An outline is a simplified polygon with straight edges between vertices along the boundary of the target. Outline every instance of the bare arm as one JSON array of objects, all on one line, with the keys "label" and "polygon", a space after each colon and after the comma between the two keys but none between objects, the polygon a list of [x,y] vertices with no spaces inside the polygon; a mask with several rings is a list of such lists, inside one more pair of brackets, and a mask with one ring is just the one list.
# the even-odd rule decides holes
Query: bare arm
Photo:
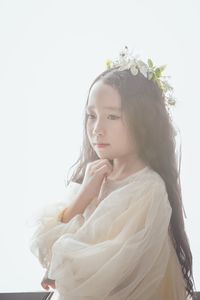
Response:
[{"label": "bare arm", "polygon": [[[95,161],[88,164],[86,170],[83,182],[82,182],[80,191],[76,197],[73,201],[73,203],[63,210],[59,216],[59,220],[63,223],[69,222],[75,215],[82,214],[94,198],[99,196],[102,184],[106,176],[110,173],[112,169],[111,165],[107,159],[100,159]],[[55,280],[49,279],[48,277],[48,273],[47,271],[41,283],[43,288],[48,289],[50,285],[50,287],[55,288]]]},{"label": "bare arm", "polygon": [[73,203],[69,206],[63,210],[60,216],[60,221],[64,223],[66,223],[70,221],[74,216],[78,214],[82,214],[85,210],[86,208],[93,199],[91,199],[86,195],[83,193],[79,193],[77,197]]}]

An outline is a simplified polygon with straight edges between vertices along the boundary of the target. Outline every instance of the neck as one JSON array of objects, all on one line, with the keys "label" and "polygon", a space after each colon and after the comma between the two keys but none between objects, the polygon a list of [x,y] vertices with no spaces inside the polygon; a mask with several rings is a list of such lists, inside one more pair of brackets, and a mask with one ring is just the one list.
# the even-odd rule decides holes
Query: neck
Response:
[{"label": "neck", "polygon": [[109,179],[116,180],[120,180],[130,175],[135,172],[139,171],[139,170],[144,168],[146,165],[141,159],[134,157],[131,155],[128,160],[127,157],[124,159],[122,158],[118,159],[120,158],[113,159],[113,170],[109,176],[108,177]]}]

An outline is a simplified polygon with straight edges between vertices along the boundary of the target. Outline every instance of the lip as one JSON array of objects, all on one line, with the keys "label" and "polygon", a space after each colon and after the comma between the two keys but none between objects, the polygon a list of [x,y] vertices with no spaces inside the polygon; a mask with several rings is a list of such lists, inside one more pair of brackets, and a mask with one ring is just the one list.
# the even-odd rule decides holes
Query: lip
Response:
[{"label": "lip", "polygon": [[110,144],[102,143],[95,143],[94,145],[101,148],[104,147],[108,146]]}]

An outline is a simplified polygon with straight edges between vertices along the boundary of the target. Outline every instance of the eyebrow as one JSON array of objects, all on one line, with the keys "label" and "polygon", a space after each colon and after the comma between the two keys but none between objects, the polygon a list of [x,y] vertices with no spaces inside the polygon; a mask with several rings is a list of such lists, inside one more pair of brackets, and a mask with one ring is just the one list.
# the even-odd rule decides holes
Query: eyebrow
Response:
[{"label": "eyebrow", "polygon": [[[108,106],[104,106],[103,109],[111,110],[116,111],[121,111],[121,108],[119,107]],[[90,109],[88,110],[93,109],[96,107],[92,106],[87,106],[86,109]]]}]

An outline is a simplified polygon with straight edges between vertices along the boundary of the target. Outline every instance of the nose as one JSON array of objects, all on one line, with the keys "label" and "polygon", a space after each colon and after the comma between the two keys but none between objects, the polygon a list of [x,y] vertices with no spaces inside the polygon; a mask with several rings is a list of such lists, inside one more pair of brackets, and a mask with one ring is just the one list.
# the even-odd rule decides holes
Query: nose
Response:
[{"label": "nose", "polygon": [[100,119],[98,121],[97,119],[94,123],[93,128],[93,134],[96,135],[103,135],[105,130],[103,123]]}]

